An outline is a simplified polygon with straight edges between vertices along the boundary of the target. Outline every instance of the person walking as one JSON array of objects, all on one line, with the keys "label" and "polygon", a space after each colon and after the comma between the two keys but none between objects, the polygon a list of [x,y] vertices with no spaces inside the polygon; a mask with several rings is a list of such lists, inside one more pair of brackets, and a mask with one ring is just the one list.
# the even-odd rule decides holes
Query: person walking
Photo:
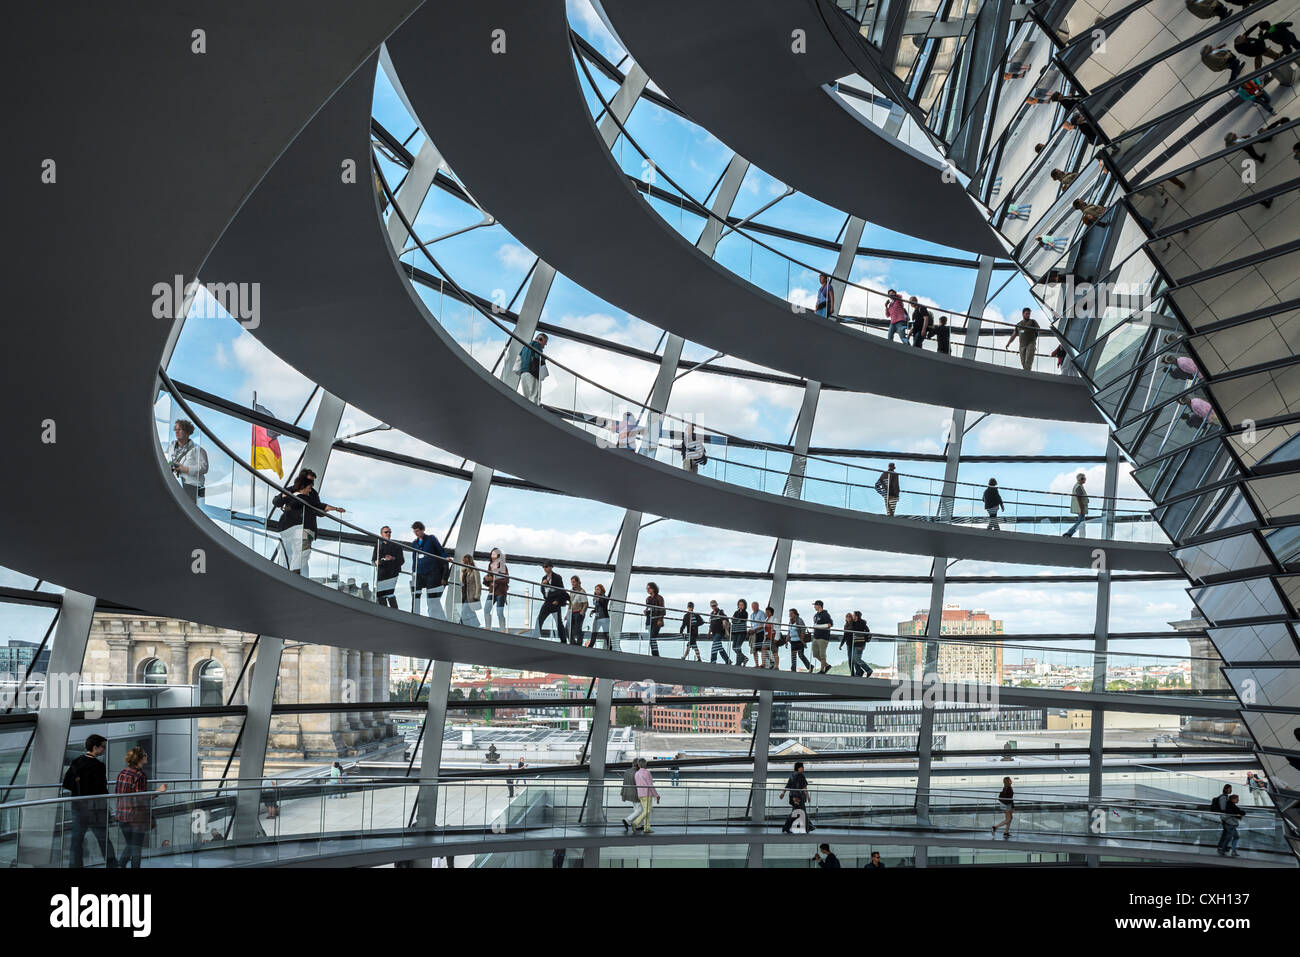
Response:
[{"label": "person walking", "polygon": [[694,612],[694,602],[688,602],[681,620],[679,635],[685,636],[685,643],[681,659],[686,660],[690,652],[694,651],[696,661],[703,661],[697,644],[698,640],[700,627],[704,624],[702,616]]},{"label": "person walking", "polygon": [[657,640],[664,623],[664,600],[657,585],[653,581],[646,584],[647,597],[645,604],[644,614],[652,656],[659,657],[658,642]]},{"label": "person walking", "polygon": [[651,826],[651,814],[652,802],[660,802],[661,798],[654,785],[653,777],[644,758],[639,758],[635,780],[637,793],[640,804],[640,811],[633,820],[630,825],[632,832],[636,831],[639,823],[642,834],[653,833]]},{"label": "person walking", "polygon": [[[132,796],[118,797],[116,804],[116,818],[121,828],[126,844],[124,856],[120,860],[120,866],[140,868],[143,849],[153,825],[152,803],[150,798],[137,796],[148,792],[148,779],[144,769],[148,761],[148,754],[139,747],[129,749],[125,757],[125,767],[118,773],[115,784],[115,794]],[[154,793],[166,792],[166,783],[157,786]]]},{"label": "person walking", "polygon": [[484,582],[488,597],[488,607],[485,613],[485,626],[491,627],[491,611],[495,608],[498,623],[497,627],[502,631],[506,630],[505,609],[508,601],[509,579],[509,571],[505,554],[500,548],[494,547],[491,551],[489,557],[488,572]]},{"label": "person walking", "polygon": [[608,606],[608,599],[604,585],[599,583],[594,586],[592,597],[592,627],[587,647],[594,647],[599,635],[603,634],[606,649],[611,651],[610,626],[610,618]]},{"label": "person walking", "polygon": [[777,633],[776,614],[776,609],[769,605],[763,610],[767,617],[767,621],[763,623],[763,642],[767,647],[768,655],[772,661],[770,667],[775,671],[781,671],[781,646],[785,644],[785,635]]},{"label": "person walking", "polygon": [[1214,72],[1229,71],[1231,80],[1235,83],[1244,65],[1243,61],[1230,50],[1226,42],[1215,45],[1205,44],[1200,49],[1200,56],[1204,66]]},{"label": "person walking", "polygon": [[1283,56],[1296,52],[1300,49],[1300,41],[1291,30],[1292,21],[1273,23],[1267,20],[1260,20],[1252,29],[1257,29],[1261,39],[1273,41],[1281,47]]},{"label": "person walking", "polygon": [[1270,117],[1277,113],[1271,103],[1271,98],[1258,81],[1247,80],[1237,87],[1237,95],[1242,99],[1260,106]]},{"label": "person walking", "polygon": [[482,578],[472,555],[468,553],[462,556],[462,566],[460,572],[460,623],[477,627],[483,626],[477,615],[482,602]]},{"label": "person walking", "polygon": [[564,620],[565,615],[563,609],[568,604],[569,598],[562,579],[554,570],[552,561],[542,562],[543,574],[540,584],[542,601],[536,624],[537,637],[544,637],[543,626],[547,618],[554,616],[559,643],[568,644],[567,631]]},{"label": "person walking", "polygon": [[728,617],[719,607],[716,600],[710,600],[709,633],[711,640],[711,646],[710,663],[715,663],[720,656],[725,664],[730,665],[731,660],[726,651],[724,642],[728,633]]},{"label": "person walking", "polygon": [[765,635],[764,624],[766,620],[766,615],[762,610],[757,602],[752,602],[749,615],[748,640],[751,653],[754,657],[755,668],[766,668],[766,658],[763,647],[763,643]]},{"label": "person walking", "polygon": [[196,503],[204,496],[205,478],[210,467],[206,451],[191,440],[196,427],[187,419],[177,419],[173,426],[174,440],[167,446],[166,455],[169,466],[173,474],[179,479],[183,491],[190,500]]},{"label": "person walking", "polygon": [[343,774],[343,768],[339,761],[333,762],[329,772],[330,799],[341,799],[343,795],[341,790]]},{"label": "person walking", "polygon": [[948,318],[945,314],[938,317],[937,324],[933,331],[934,338],[936,339],[936,348],[938,353],[947,355],[951,353],[950,342],[950,337],[951,329],[948,324]]},{"label": "person walking", "polygon": [[445,549],[435,535],[427,533],[423,522],[415,521],[411,527],[414,537],[411,543],[413,551],[412,613],[417,613],[421,591],[425,596],[426,614],[432,618],[447,620],[442,604],[442,597],[449,574],[450,566]]},{"label": "person walking", "polygon": [[1083,526],[1087,519],[1089,508],[1089,497],[1085,489],[1086,477],[1085,473],[1079,472],[1076,476],[1076,482],[1070,494],[1070,512],[1077,517],[1075,523],[1064,533],[1062,537],[1072,537],[1077,529],[1080,533],[1080,537],[1085,537]]},{"label": "person walking", "polygon": [[853,652],[853,640],[855,627],[852,612],[847,612],[842,627],[839,648],[843,649],[847,648],[846,656],[851,676],[856,678],[859,673]]},{"label": "person walking", "polygon": [[579,577],[575,575],[570,578],[569,632],[571,643],[582,646],[583,627],[589,605],[587,594],[584,590]]},{"label": "person walking", "polygon": [[1255,71],[1262,69],[1264,56],[1274,61],[1283,55],[1272,50],[1262,36],[1251,36],[1249,32],[1259,26],[1249,28],[1234,38],[1233,45],[1236,52],[1246,57],[1253,57]]},{"label": "person walking", "polygon": [[797,808],[803,812],[804,823],[807,833],[811,833],[815,828],[811,823],[809,815],[810,793],[807,780],[803,772],[804,768],[803,762],[796,762],[783,790],[779,792],[778,799],[785,798],[788,791],[791,812],[782,828],[783,833],[791,833],[791,828],[796,818],[795,809]]},{"label": "person walking", "polygon": [[909,300],[912,307],[912,325],[911,330],[913,347],[921,348],[931,333],[933,322],[933,317],[929,309],[924,305],[919,303],[916,296],[912,296]]},{"label": "person walking", "polygon": [[1220,856],[1238,857],[1237,847],[1239,840],[1239,826],[1245,814],[1244,810],[1239,807],[1239,795],[1232,794],[1227,796],[1222,805],[1220,820],[1222,831],[1218,844],[1217,850]]},{"label": "person walking", "polygon": [[1019,354],[1022,368],[1027,371],[1031,371],[1034,362],[1037,339],[1039,334],[1040,326],[1032,317],[1032,310],[1027,307],[1022,310],[1022,319],[1015,325],[1005,348],[1010,349],[1013,342],[1019,339]]},{"label": "person walking", "polygon": [[107,810],[107,788],[106,771],[101,759],[106,751],[107,739],[98,733],[86,737],[84,753],[71,761],[62,781],[63,788],[82,800],[71,801],[72,813],[69,868],[84,868],[84,849],[85,837],[88,832],[99,846],[107,868],[117,867],[117,860],[108,833]]},{"label": "person walking", "polygon": [[814,657],[822,666],[817,674],[824,674],[832,670],[827,658],[827,654],[833,621],[831,614],[825,610],[822,600],[816,600],[814,604],[812,653]]},{"label": "person walking", "polygon": [[522,347],[515,364],[519,375],[520,390],[525,399],[535,405],[541,405],[541,383],[549,374],[544,356],[544,350],[549,340],[545,333],[539,333],[529,345]]},{"label": "person walking", "polygon": [[396,608],[397,604],[394,593],[397,581],[405,559],[403,550],[398,543],[392,541],[392,532],[390,526],[385,526],[380,529],[380,536],[376,541],[372,551],[372,563],[376,568],[376,602],[389,607]]},{"label": "person walking", "polygon": [[796,608],[789,608],[788,613],[787,635],[790,652],[791,665],[790,670],[795,673],[798,669],[798,664],[801,660],[809,673],[813,672],[813,667],[809,662],[805,654],[807,627]]},{"label": "person walking", "polygon": [[287,492],[281,492],[272,499],[272,505],[281,509],[282,515],[279,525],[280,537],[285,551],[287,566],[291,572],[307,577],[311,547],[318,531],[318,517],[330,512],[345,513],[343,508],[323,503],[314,487],[317,479],[316,473],[305,468],[297,476]]},{"label": "person walking", "polygon": [[1219,0],[1185,0],[1185,5],[1188,11],[1201,20],[1207,20],[1213,17],[1218,17],[1221,22],[1232,15],[1225,4]]},{"label": "person walking", "polygon": [[887,341],[893,340],[896,334],[902,343],[906,345],[907,333],[907,313],[901,297],[897,291],[889,288],[885,311],[885,315],[889,323]]},{"label": "person walking", "polygon": [[1014,803],[1014,791],[1012,785],[1012,779],[1008,777],[1003,777],[1003,787],[998,796],[998,800],[1004,811],[1004,820],[992,826],[992,834],[996,835],[997,829],[1004,828],[1004,839],[1008,839],[1011,835],[1010,828],[1013,819]]},{"label": "person walking", "polygon": [[886,512],[887,516],[894,516],[901,492],[898,473],[895,468],[895,463],[890,462],[887,466],[887,470],[881,473],[874,487],[885,498]]},{"label": "person walking", "polygon": [[830,846],[823,842],[819,847],[818,852],[815,852],[813,859],[819,868],[841,868],[841,864],[837,856],[830,850]]},{"label": "person walking", "polygon": [[633,810],[622,818],[622,822],[625,834],[632,828],[632,819],[636,816],[634,812],[639,811],[641,807],[637,788],[636,775],[642,763],[642,759],[637,759],[632,761],[629,767],[623,774],[620,791],[620,799],[633,805]]},{"label": "person walking", "polygon": [[998,516],[1004,506],[995,478],[990,478],[988,484],[983,493],[983,503],[988,515],[988,524],[986,530],[999,531],[1000,527]]},{"label": "person walking", "polygon": [[731,615],[731,635],[732,647],[737,666],[744,666],[750,659],[744,654],[743,648],[746,643],[748,612],[746,603],[744,599],[739,599],[736,611]]},{"label": "person walking", "polygon": [[835,315],[835,294],[833,285],[829,276],[825,274],[819,274],[819,286],[816,301],[816,314],[828,318]]},{"label": "person walking", "polygon": [[861,611],[854,611],[852,616],[853,632],[852,661],[856,664],[861,677],[870,678],[874,670],[866,662],[864,656],[865,648],[871,637],[869,627],[862,615]]}]

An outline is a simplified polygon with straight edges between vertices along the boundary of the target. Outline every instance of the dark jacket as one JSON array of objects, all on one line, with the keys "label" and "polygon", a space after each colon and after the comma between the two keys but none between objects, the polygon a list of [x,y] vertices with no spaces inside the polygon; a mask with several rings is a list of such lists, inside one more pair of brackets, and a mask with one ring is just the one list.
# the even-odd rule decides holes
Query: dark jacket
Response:
[{"label": "dark jacket", "polygon": [[715,612],[710,612],[709,625],[709,630],[710,634],[721,636],[725,636],[728,631],[728,616],[720,610]]},{"label": "dark jacket", "polygon": [[[74,796],[79,797],[108,794],[105,766],[103,762],[86,754],[81,754],[70,763],[62,783],[64,788]],[[79,820],[97,823],[107,823],[107,804],[96,801],[74,801],[74,812]]]},{"label": "dark jacket", "polygon": [[733,639],[738,641],[746,637],[748,614],[747,610],[738,610],[731,615],[731,627]]},{"label": "dark jacket", "polygon": [[563,579],[554,571],[548,576],[544,576],[542,583],[542,595],[545,605],[555,607],[565,606],[569,603],[569,595],[563,586]]},{"label": "dark jacket", "polygon": [[934,326],[933,335],[937,343],[937,351],[944,354],[950,354],[950,341],[951,327],[945,324]]},{"label": "dark jacket", "polygon": [[888,498],[898,498],[900,494],[899,477],[897,471],[887,470],[882,472],[876,486],[882,489]]},{"label": "dark jacket", "polygon": [[993,486],[989,486],[984,489],[983,496],[983,502],[986,509],[996,508],[1001,508],[1004,504],[997,487]]},{"label": "dark jacket", "polygon": [[655,623],[662,627],[664,620],[664,600],[661,595],[656,594],[652,595],[648,595],[645,601],[644,617],[647,624]]},{"label": "dark jacket", "polygon": [[372,560],[377,566],[377,580],[383,580],[390,579],[398,575],[404,564],[404,551],[398,543],[391,540],[378,539],[372,551]]},{"label": "dark jacket", "polygon": [[679,634],[687,634],[692,639],[698,638],[700,628],[703,624],[703,618],[698,613],[692,612],[684,612],[682,619]]},{"label": "dark jacket", "polygon": [[434,574],[435,587],[446,580],[449,566],[444,548],[435,536],[426,532],[423,536],[412,540],[411,547],[417,551],[413,556],[413,572],[418,575]]},{"label": "dark jacket", "polygon": [[818,866],[822,868],[841,868],[841,864],[837,856],[832,852],[828,851],[821,860],[818,861]]},{"label": "dark jacket", "polygon": [[540,377],[540,371],[543,360],[543,346],[534,340],[529,345],[522,348],[520,355],[520,366],[521,374],[530,374],[536,377]]},{"label": "dark jacket", "polygon": [[316,532],[318,517],[324,513],[325,505],[321,500],[315,488],[293,494],[281,493],[272,499],[272,505],[282,509],[283,516],[280,522],[279,530],[284,530],[301,525],[305,530]]},{"label": "dark jacket", "polygon": [[592,613],[593,620],[608,619],[609,615],[608,605],[609,599],[607,595],[593,595],[591,599]]}]

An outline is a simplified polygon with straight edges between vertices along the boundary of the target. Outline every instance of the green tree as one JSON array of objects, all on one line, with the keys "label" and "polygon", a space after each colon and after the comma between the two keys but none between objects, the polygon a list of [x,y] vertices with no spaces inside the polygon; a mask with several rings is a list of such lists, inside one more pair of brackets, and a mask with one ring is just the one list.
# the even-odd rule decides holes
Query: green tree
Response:
[{"label": "green tree", "polygon": [[617,707],[615,715],[615,722],[616,726],[644,727],[645,723],[640,707],[633,705],[626,705]]}]

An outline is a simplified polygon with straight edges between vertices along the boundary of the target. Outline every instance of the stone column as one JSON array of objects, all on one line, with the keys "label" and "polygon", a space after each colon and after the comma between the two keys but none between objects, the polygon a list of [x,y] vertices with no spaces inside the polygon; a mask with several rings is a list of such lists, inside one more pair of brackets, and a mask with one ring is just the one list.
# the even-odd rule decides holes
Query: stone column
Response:
[{"label": "stone column", "polygon": [[[369,651],[361,651],[360,656],[360,679],[358,689],[358,701],[363,702],[373,702],[374,668],[374,661],[375,655]],[[378,726],[374,711],[362,711],[361,716],[362,726],[365,730],[365,740],[372,740],[377,736],[374,729]]]},{"label": "stone column", "polygon": [[[354,649],[346,649],[345,654],[345,671],[344,675],[348,682],[345,687],[349,689],[354,702],[358,700],[360,685],[360,653]],[[354,745],[363,740],[361,714],[360,710],[350,710],[345,713],[346,722],[344,730],[348,737],[348,743]]]},{"label": "stone column", "polygon": [[167,677],[167,684],[186,684],[190,682],[188,657],[188,645],[183,637],[178,639],[169,638],[165,640],[166,650],[165,664],[168,670]]}]

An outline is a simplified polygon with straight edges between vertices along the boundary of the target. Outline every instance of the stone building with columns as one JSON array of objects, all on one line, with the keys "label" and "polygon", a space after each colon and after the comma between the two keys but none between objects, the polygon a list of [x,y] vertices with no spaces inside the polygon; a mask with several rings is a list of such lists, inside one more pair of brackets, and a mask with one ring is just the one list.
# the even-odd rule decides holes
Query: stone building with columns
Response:
[{"label": "stone building with columns", "polygon": [[[287,642],[283,650],[275,704],[357,702],[357,710],[272,715],[265,774],[311,765],[327,765],[337,759],[359,755],[374,756],[404,746],[386,712],[364,710],[364,703],[389,701],[389,655],[322,645]],[[256,668],[256,656],[241,680],[242,665],[252,651],[256,635],[169,618],[129,613],[97,613],[89,637],[85,670],[103,675],[108,682],[198,685],[200,705],[246,705],[252,670]],[[202,776],[221,776],[242,727],[243,715],[198,717],[197,747]],[[238,757],[229,772],[237,774]]]}]

